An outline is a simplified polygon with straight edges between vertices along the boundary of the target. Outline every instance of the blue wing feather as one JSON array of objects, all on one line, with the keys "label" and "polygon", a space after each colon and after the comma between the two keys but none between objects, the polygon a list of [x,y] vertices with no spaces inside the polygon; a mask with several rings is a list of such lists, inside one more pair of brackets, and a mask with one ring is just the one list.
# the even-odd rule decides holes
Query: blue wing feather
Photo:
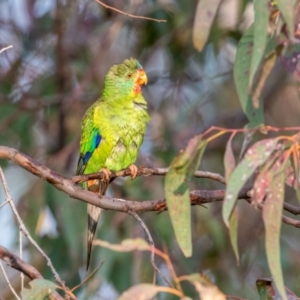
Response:
[{"label": "blue wing feather", "polygon": [[98,147],[100,143],[102,138],[100,134],[98,129],[94,129],[91,134],[90,141],[91,141],[90,146],[91,144],[90,150],[85,153],[81,153],[78,162],[77,171],[76,173],[80,175],[81,174],[83,174],[85,168],[88,162],[96,148]]}]

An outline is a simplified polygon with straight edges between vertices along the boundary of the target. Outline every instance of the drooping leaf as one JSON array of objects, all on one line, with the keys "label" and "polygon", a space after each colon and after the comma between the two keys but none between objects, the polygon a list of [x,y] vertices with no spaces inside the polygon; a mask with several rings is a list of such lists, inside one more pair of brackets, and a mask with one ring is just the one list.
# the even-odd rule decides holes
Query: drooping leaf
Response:
[{"label": "drooping leaf", "polygon": [[[248,91],[252,90],[253,83],[254,79],[264,55],[267,43],[268,35],[268,21],[269,17],[268,0],[254,0],[254,4],[255,20],[253,25],[254,27],[253,48],[253,52],[251,62],[250,74],[249,79],[249,84]],[[258,106],[253,105],[257,108]]]},{"label": "drooping leaf", "polygon": [[201,298],[201,300],[226,300],[226,296],[218,289],[218,287],[211,283],[211,281],[204,275],[202,275],[198,273],[194,273],[186,276],[184,276],[186,280],[190,281],[195,287]]},{"label": "drooping leaf", "polygon": [[219,6],[221,1],[222,0],[199,0],[198,3],[195,16],[193,28],[193,42],[194,46],[198,51],[202,51],[206,43],[209,36],[210,30],[212,25]]},{"label": "drooping leaf", "polygon": [[260,299],[261,300],[276,300],[276,291],[272,284],[272,280],[270,279],[259,279],[256,281],[256,285],[259,293]]},{"label": "drooping leaf", "polygon": [[295,183],[295,176],[293,168],[290,160],[288,160],[286,169],[285,170],[285,175],[286,177],[285,182],[288,186],[293,187]]},{"label": "drooping leaf", "polygon": [[273,176],[271,172],[260,172],[255,181],[253,187],[253,195],[252,199],[257,203],[261,203],[264,199],[269,190],[269,188],[272,182]]},{"label": "drooping leaf", "polygon": [[299,162],[299,152],[298,148],[294,148],[293,153],[293,166],[295,178],[293,187],[294,187],[299,204],[300,202],[300,182],[299,178],[300,174],[299,173],[300,169]]},{"label": "drooping leaf", "polygon": [[229,232],[230,240],[237,262],[238,266],[239,264],[239,260],[238,241],[238,208],[236,207],[234,208],[229,220]]},{"label": "drooping leaf", "polygon": [[235,168],[236,165],[235,160],[235,159],[232,148],[232,140],[234,136],[235,135],[231,135],[226,145],[226,148],[224,158],[224,163],[225,173],[226,183],[230,182],[229,181],[230,176]]},{"label": "drooping leaf", "polygon": [[127,239],[123,240],[120,244],[112,244],[106,241],[100,240],[98,239],[93,242],[94,245],[97,245],[114,251],[121,252],[130,252],[136,250],[144,251],[148,250],[148,252],[151,248],[149,244],[144,240],[141,238],[138,238],[134,239]]},{"label": "drooping leaf", "polygon": [[[241,160],[244,155],[245,152],[252,141],[254,137],[255,132],[253,131],[245,131],[244,133],[244,137],[240,152],[239,156],[239,160]],[[245,127],[247,128],[248,126],[246,125]]]},{"label": "drooping leaf", "polygon": [[126,291],[122,293],[118,299],[119,300],[133,300],[131,299],[140,300],[150,300],[159,292],[163,290],[162,287],[150,284],[140,284],[133,286]]},{"label": "drooping leaf", "polygon": [[222,213],[225,224],[229,227],[229,219],[236,203],[237,198],[239,192],[245,184],[248,179],[252,176],[255,170],[266,162],[275,149],[278,143],[277,139],[265,139],[258,142],[248,149],[244,157],[237,166],[233,172],[230,178],[229,182],[227,186],[224,200]]},{"label": "drooping leaf", "polygon": [[256,109],[259,105],[259,101],[261,94],[262,91],[266,81],[272,70],[277,60],[277,55],[276,51],[273,51],[265,60],[263,63],[255,89],[253,92],[252,99],[253,104]]},{"label": "drooping leaf", "polygon": [[235,84],[241,105],[243,110],[250,122],[248,125],[249,128],[256,127],[264,123],[263,111],[262,102],[257,110],[253,105],[252,100],[248,92],[249,81],[251,62],[253,50],[253,25],[251,25],[245,33],[239,43],[235,60],[234,69],[234,78]]},{"label": "drooping leaf", "polygon": [[283,208],[284,194],[284,184],[285,176],[284,172],[282,172],[274,177],[272,183],[270,187],[270,191],[267,196],[263,208],[263,219],[265,226],[265,243],[268,263],[275,285],[283,300],[287,299],[284,286],[282,270],[281,266],[280,249],[280,238],[281,220]]},{"label": "drooping leaf", "polygon": [[295,36],[294,35],[294,22],[295,10],[295,6],[297,2],[297,0],[277,0],[277,5],[288,27],[291,37]]},{"label": "drooping leaf", "polygon": [[261,94],[266,81],[274,66],[277,60],[277,53],[276,51],[272,51],[264,61],[259,74],[255,88],[253,92],[252,98],[253,106],[258,109]]},{"label": "drooping leaf", "polygon": [[186,149],[179,154],[172,162],[168,173],[165,180],[165,193],[168,209],[175,234],[178,243],[185,256],[189,257],[192,253],[191,230],[191,212],[189,190],[188,184],[192,175],[198,167],[207,142],[201,140],[203,136],[199,135],[190,140]]},{"label": "drooping leaf", "polygon": [[53,292],[57,289],[57,285],[56,285],[50,281],[43,279],[35,279],[29,283],[30,287],[30,289],[24,289],[21,293],[22,299],[25,300],[42,300]]}]

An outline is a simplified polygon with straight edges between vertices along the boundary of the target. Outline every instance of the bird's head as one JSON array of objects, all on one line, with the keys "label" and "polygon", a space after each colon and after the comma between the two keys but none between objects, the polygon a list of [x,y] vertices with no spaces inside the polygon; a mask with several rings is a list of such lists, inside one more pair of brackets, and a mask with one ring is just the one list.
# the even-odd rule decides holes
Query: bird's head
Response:
[{"label": "bird's head", "polygon": [[116,93],[120,95],[124,95],[124,97],[129,96],[135,96],[141,93],[141,85],[147,84],[147,78],[146,74],[141,65],[136,59],[131,58],[126,60],[121,64],[113,65],[110,69],[106,76],[105,80],[104,89],[106,92],[110,91],[110,93]]}]

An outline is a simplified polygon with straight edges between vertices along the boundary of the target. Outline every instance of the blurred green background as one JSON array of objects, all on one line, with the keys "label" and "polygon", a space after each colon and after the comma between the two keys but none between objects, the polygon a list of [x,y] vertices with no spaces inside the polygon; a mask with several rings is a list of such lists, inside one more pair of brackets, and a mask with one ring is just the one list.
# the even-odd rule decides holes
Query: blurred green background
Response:
[{"label": "blurred green background", "polygon": [[[138,58],[148,75],[148,85],[142,89],[148,102],[151,121],[137,162],[137,166],[167,167],[180,149],[184,148],[191,137],[213,125],[240,129],[248,122],[242,112],[233,82],[232,71],[237,44],[242,34],[253,21],[253,1],[227,0],[221,4],[206,47],[201,54],[193,48],[192,33],[197,1],[163,0],[105,1],[109,5],[132,14],[167,20],[165,23],[133,18],[105,8],[93,0],[1,0],[0,5],[0,49],[9,45],[14,47],[0,54],[0,144],[16,148],[55,171],[66,176],[74,176],[78,157],[81,119],[85,111],[100,94],[104,77],[110,66],[129,57]],[[192,208],[193,256],[188,259],[183,256],[176,243],[168,214],[144,213],[140,215],[151,231],[157,248],[168,252],[178,275],[204,271],[225,294],[248,299],[259,299],[254,282],[259,278],[270,276],[264,249],[264,231],[260,212],[240,200],[239,207],[239,240],[241,263],[237,266],[229,241],[228,234],[220,215],[221,202]],[[69,287],[77,285],[85,278],[86,240],[86,205],[56,190],[50,185],[8,162],[1,161],[13,198],[28,229],[42,248],[50,257],[58,272]],[[94,246],[91,270],[106,261],[96,275],[75,292],[79,299],[116,299],[119,294],[134,284],[152,281],[152,269],[148,253],[121,254]],[[275,68],[264,90],[266,124],[278,126],[300,126],[300,110],[297,84],[279,63]],[[110,187],[108,195],[138,201],[164,198],[164,177],[141,177],[134,180],[118,179]],[[105,211],[98,227],[97,237],[118,244],[125,238],[145,237],[142,227],[131,216],[122,213]],[[300,295],[299,230],[283,224],[281,244],[283,269],[286,286]],[[0,244],[18,254],[18,229],[9,207],[0,208]],[[228,135],[210,143],[202,160],[200,169],[224,174],[223,157]],[[24,259],[34,265],[47,279],[54,280],[40,254],[24,239]],[[210,180],[196,179],[191,184],[191,189],[218,189],[224,186]],[[3,277],[0,275],[0,295],[5,299],[13,299]],[[19,274],[7,267],[14,286],[19,287]],[[240,152],[242,140],[241,136],[234,140],[233,147],[236,154]],[[187,284],[184,290],[194,299],[198,298],[192,286]],[[169,275],[165,263],[157,257],[157,263],[164,274]],[[171,295],[161,294],[158,299],[178,299]],[[292,204],[295,200],[291,193],[286,191]],[[4,192],[0,189],[1,201],[4,201]]]}]

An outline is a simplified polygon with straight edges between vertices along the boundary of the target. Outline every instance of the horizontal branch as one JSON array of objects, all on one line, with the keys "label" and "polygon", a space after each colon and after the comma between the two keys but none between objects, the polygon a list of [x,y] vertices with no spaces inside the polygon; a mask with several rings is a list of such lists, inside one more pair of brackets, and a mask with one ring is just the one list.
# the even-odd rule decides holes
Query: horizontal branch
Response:
[{"label": "horizontal branch", "polygon": [[[154,211],[161,212],[167,210],[166,199],[142,201],[133,201],[105,196],[101,196],[87,190],[83,189],[76,183],[97,178],[101,180],[105,178],[103,172],[89,175],[77,176],[70,178],[62,176],[24,154],[11,147],[0,146],[0,158],[7,159],[12,161],[29,172],[50,183],[56,188],[64,192],[73,198],[96,206],[104,209],[125,212],[133,211],[134,212],[141,212]],[[219,190],[196,190],[190,192],[191,205],[202,205],[208,203],[224,200],[226,189]],[[168,168],[145,168],[143,167],[138,169],[138,175],[142,176],[159,175],[166,175]],[[198,177],[214,179],[223,182],[222,176],[214,173],[197,171],[194,176]],[[249,199],[249,195],[250,187],[245,187],[239,192],[238,199]],[[111,176],[131,176],[131,170],[127,169],[119,172],[113,172]],[[287,217],[283,216],[283,222],[298,227],[298,221]],[[297,208],[285,203],[283,208],[289,211],[297,212]]]},{"label": "horizontal branch", "polygon": [[[28,278],[32,280],[37,279],[43,279],[43,277],[36,268],[28,264],[11,252],[6,248],[2,246],[0,246],[0,259],[4,261],[9,266],[21,272],[27,276]],[[57,292],[52,292],[51,295],[51,299],[59,300],[63,300],[64,298],[60,296]]]},{"label": "horizontal branch", "polygon": [[[159,176],[164,176],[168,173],[169,169],[170,168],[161,168],[143,167],[139,167],[136,176],[146,176],[144,177],[156,175]],[[107,175],[103,172],[99,172],[97,173],[89,174],[85,175],[81,175],[73,176],[72,179],[75,183],[85,182],[86,181],[94,179],[105,180]],[[210,179],[221,182],[221,183],[226,184],[225,179],[221,174],[205,171],[197,171],[194,173],[194,177],[199,178],[205,178]],[[116,172],[110,171],[110,179],[114,179],[118,177],[124,177],[131,176],[131,171],[128,167],[128,169],[121,170]]]},{"label": "horizontal branch", "polygon": [[41,274],[37,271],[37,269],[23,261],[17,256],[10,252],[9,250],[2,246],[0,246],[0,259],[7,263],[7,265],[21,272],[25,275],[32,280],[37,279],[41,279],[43,278]]},{"label": "horizontal branch", "polygon": [[[300,228],[300,221],[295,219],[290,218],[286,216],[282,215],[282,222],[284,222],[284,223],[295,227]],[[258,208],[262,210],[264,205],[261,203],[257,203],[255,204],[259,207]],[[252,204],[251,198],[250,200],[249,198],[245,200],[250,204]],[[287,203],[284,204],[284,205],[285,206]],[[288,209],[287,210],[288,212]]]},{"label": "horizontal branch", "polygon": [[[12,161],[29,172],[50,183],[59,190],[63,191],[71,197],[96,206],[100,207],[104,209],[125,212],[132,211],[136,212],[151,211],[162,211],[166,209],[166,203],[164,199],[160,200],[152,200],[140,202],[141,201],[131,201],[117,198],[113,198],[106,196],[101,196],[89,191],[83,189],[71,179],[63,176],[55,172],[24,154],[16,150],[16,149],[4,146],[0,146],[0,158],[7,159]],[[222,200],[224,196],[225,190],[215,191],[207,191],[199,191],[198,194],[191,194],[192,200],[192,204],[202,204],[215,201]],[[202,175],[206,173],[206,178],[217,177],[219,175],[209,172],[203,172]],[[127,176],[131,175],[130,170],[121,171]],[[164,175],[167,171],[167,169],[158,169],[159,171],[163,170]],[[143,172],[144,168],[139,168],[139,172]],[[98,178],[100,173],[95,174],[96,178]],[[100,178],[104,178],[103,174],[101,174]]]}]

